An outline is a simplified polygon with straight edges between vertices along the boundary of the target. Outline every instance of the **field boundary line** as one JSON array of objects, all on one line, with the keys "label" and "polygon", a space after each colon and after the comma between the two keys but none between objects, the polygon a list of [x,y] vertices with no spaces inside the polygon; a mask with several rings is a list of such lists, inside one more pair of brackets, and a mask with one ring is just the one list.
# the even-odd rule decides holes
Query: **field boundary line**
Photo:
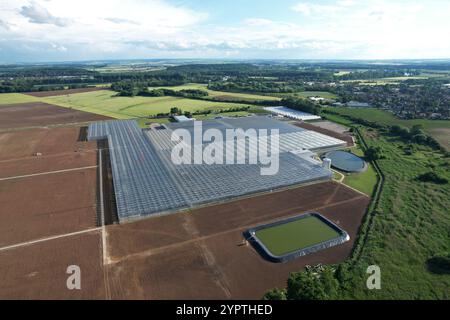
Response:
[{"label": "field boundary line", "polygon": [[68,155],[81,154],[89,153],[98,151],[96,150],[98,149],[85,149],[80,151],[74,152],[72,151],[68,152],[64,152],[51,154],[39,156],[27,156],[16,158],[15,158],[0,160],[0,164],[24,160],[30,160],[39,158],[40,159],[53,158],[60,157]]},{"label": "field boundary line", "polygon": [[3,178],[0,178],[0,181],[4,181],[18,179],[31,177],[45,175],[62,173],[76,171],[91,169],[99,167],[96,164],[95,166],[91,166],[75,168],[59,170],[55,171],[44,172],[40,173],[25,175],[15,176]]},{"label": "field boundary line", "polygon": [[32,245],[40,243],[58,239],[63,238],[74,236],[86,233],[89,233],[102,230],[98,227],[95,228],[92,228],[79,231],[70,233],[53,236],[25,242],[3,247],[0,248],[0,252],[14,249],[18,248]]},{"label": "field boundary line", "polygon": [[103,171],[102,158],[103,148],[98,150],[99,157],[98,159],[99,163],[98,167],[99,175],[99,191],[100,213],[101,232],[102,246],[102,254],[103,272],[105,288],[106,299],[111,300],[111,292],[109,282],[109,276],[107,266],[109,263],[109,259],[107,249],[107,240],[104,210],[103,184]]},{"label": "field boundary line", "polygon": [[99,149],[99,166],[98,164],[99,172],[99,191],[100,217],[100,221],[102,232],[103,263],[104,265],[109,264],[108,252],[107,243],[107,234],[105,220],[104,202],[103,187],[103,178],[102,153],[103,149]]},{"label": "field boundary line", "polygon": [[[10,128],[6,128],[0,129],[0,133],[3,133],[21,131],[35,129],[53,128],[66,127],[83,126],[88,125],[93,122],[102,121],[104,120],[89,120],[87,121],[78,122],[64,123],[56,124],[38,125],[34,126]],[[61,107],[63,106],[58,105],[54,105],[53,106],[57,107]],[[107,116],[102,114],[98,114],[96,115],[101,115],[107,117]],[[115,118],[109,117],[113,118],[109,120],[115,120]],[[70,107],[62,107],[64,108],[68,108]],[[80,111],[84,111],[82,110],[77,110]],[[108,119],[103,119],[106,120]]]}]

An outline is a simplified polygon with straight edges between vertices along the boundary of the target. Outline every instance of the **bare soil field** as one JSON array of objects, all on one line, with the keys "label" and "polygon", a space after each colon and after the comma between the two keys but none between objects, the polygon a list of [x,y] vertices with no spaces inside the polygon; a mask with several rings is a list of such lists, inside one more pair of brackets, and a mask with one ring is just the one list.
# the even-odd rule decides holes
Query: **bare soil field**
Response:
[{"label": "bare soil field", "polygon": [[347,146],[350,147],[354,146],[353,138],[349,135],[344,133],[339,133],[335,131],[331,130],[318,126],[315,125],[311,123],[301,122],[294,122],[294,125],[305,129],[310,130],[330,136],[347,142]]},{"label": "bare soil field", "polygon": [[[0,251],[0,299],[105,299],[105,282],[102,268],[101,243],[101,235],[99,231],[82,234],[39,243],[9,250]],[[68,290],[66,283],[69,276],[66,272],[69,265],[78,265],[81,270],[81,290]]]},{"label": "bare soil field", "polygon": [[0,130],[43,126],[52,125],[83,122],[105,120],[111,118],[103,116],[53,105],[39,102],[35,102],[31,103],[3,105],[0,109]]},{"label": "bare soil field", "polygon": [[0,246],[5,246],[41,238],[73,232],[96,227],[96,191],[97,169],[93,168],[83,170],[36,176],[3,181],[0,181]]},{"label": "bare soil field", "polygon": [[[66,127],[64,128],[38,129],[0,133],[0,247],[47,237],[96,227],[97,149],[96,143],[79,141],[80,127]],[[33,156],[37,152],[41,152],[42,156]]]},{"label": "bare soil field", "polygon": [[323,128],[328,130],[333,131],[337,133],[344,134],[349,132],[349,128],[343,125],[327,120],[321,120],[317,121],[314,121],[310,124],[314,124],[312,125]]},{"label": "bare soil field", "polygon": [[[101,232],[97,227],[97,143],[80,141],[80,127],[61,127],[14,131],[0,133],[0,299],[106,299],[106,290],[103,269]],[[67,267],[74,264],[80,266],[82,273],[82,290],[68,290],[66,286],[67,274]],[[35,156],[35,152],[41,152],[42,156]]]},{"label": "bare soil field", "polygon": [[90,92],[102,90],[107,90],[107,88],[99,87],[91,87],[87,88],[71,89],[62,90],[42,91],[36,92],[32,92],[24,93],[30,96],[39,97],[45,97],[58,96],[72,94]]},{"label": "bare soil field", "polygon": [[77,168],[96,166],[97,162],[97,150],[91,150],[91,151],[68,153],[45,156],[0,161],[0,180],[12,177],[25,175],[40,174],[50,172],[65,170],[69,170]]},{"label": "bare soil field", "polygon": [[[208,207],[177,214],[153,218],[117,226],[108,226],[108,250],[112,264],[107,265],[111,280],[111,292],[113,298],[162,299],[240,299],[258,299],[270,288],[284,286],[290,272],[301,270],[306,264],[325,263],[335,263],[345,260],[350,254],[357,231],[370,199],[340,184],[328,182]],[[284,264],[274,264],[263,259],[251,245],[242,245],[244,231],[260,224],[311,210],[317,211],[336,223],[350,234],[351,240],[345,244],[309,255]]]},{"label": "bare soil field", "polygon": [[70,153],[81,152],[89,150],[97,150],[97,142],[91,142],[79,141],[80,131],[80,127],[71,127],[45,128],[5,132],[0,132],[0,161],[25,158],[36,158],[35,153],[41,153],[43,158],[53,155],[59,155],[65,153]]},{"label": "bare soil field", "polygon": [[[349,256],[360,223],[369,199],[340,184],[327,182],[212,206],[190,211],[107,227],[106,247],[102,245],[101,230],[89,231],[74,235],[67,234],[58,239],[46,239],[40,242],[9,249],[0,248],[0,298],[79,299],[258,299],[270,288],[284,286],[290,272],[299,271],[307,264],[324,263],[338,263]],[[351,242],[309,255],[284,264],[272,263],[261,257],[252,246],[243,244],[243,232],[249,227],[311,210],[319,212],[345,229],[351,235]],[[67,265],[78,264],[82,271],[82,291],[68,291],[65,286]],[[57,214],[46,223],[62,226]],[[26,231],[27,225],[16,223],[16,233]],[[39,234],[29,235],[39,238],[49,230],[39,229]],[[102,252],[104,248],[107,255],[107,264],[103,265]],[[65,216],[70,225],[77,224],[71,216]],[[76,192],[66,193],[70,200]],[[44,206],[45,200],[41,204],[35,202],[36,207]],[[47,192],[54,193],[46,187]]]}]

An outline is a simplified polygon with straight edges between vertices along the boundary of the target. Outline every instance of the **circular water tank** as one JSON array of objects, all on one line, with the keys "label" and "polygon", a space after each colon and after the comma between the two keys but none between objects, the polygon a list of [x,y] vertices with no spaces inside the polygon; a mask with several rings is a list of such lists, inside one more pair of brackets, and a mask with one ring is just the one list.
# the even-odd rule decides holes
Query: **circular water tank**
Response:
[{"label": "circular water tank", "polygon": [[332,167],[342,171],[349,172],[361,172],[366,170],[367,166],[364,160],[357,156],[349,152],[343,151],[331,151],[326,154],[325,157],[331,159],[331,163]]}]

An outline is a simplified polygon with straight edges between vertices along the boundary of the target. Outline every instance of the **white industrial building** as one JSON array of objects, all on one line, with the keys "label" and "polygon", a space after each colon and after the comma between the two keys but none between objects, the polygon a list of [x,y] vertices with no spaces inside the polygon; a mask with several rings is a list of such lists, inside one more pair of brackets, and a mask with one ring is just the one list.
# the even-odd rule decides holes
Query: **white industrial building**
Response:
[{"label": "white industrial building", "polygon": [[304,112],[292,109],[282,106],[278,106],[276,107],[264,107],[265,110],[275,114],[283,116],[291,119],[307,121],[310,120],[318,120],[322,118],[319,116]]}]

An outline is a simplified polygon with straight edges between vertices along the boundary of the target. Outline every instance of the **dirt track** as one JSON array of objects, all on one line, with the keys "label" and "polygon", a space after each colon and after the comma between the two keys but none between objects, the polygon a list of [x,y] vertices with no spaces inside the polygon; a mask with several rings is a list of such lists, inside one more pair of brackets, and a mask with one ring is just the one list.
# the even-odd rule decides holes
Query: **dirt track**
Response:
[{"label": "dirt track", "polygon": [[51,125],[104,120],[111,118],[94,114],[76,110],[39,102],[30,103],[3,105],[0,109],[0,130],[5,129],[12,129]]},{"label": "dirt track", "polygon": [[61,90],[43,91],[35,92],[31,92],[25,93],[25,94],[36,97],[43,97],[58,96],[72,94],[90,92],[102,90],[107,90],[107,88],[97,87],[90,87],[88,88],[71,89]]}]

